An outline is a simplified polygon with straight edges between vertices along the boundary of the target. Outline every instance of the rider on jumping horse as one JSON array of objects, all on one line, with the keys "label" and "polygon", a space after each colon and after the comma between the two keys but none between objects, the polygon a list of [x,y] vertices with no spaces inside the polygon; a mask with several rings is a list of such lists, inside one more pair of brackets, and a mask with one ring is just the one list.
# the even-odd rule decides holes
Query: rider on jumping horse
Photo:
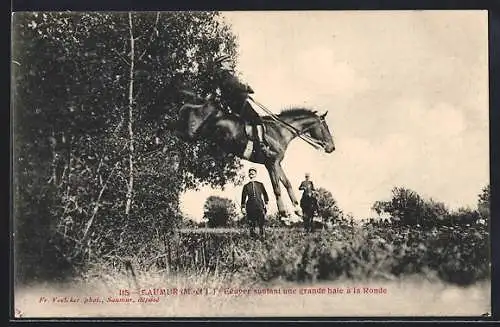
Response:
[{"label": "rider on jumping horse", "polygon": [[216,60],[208,67],[213,80],[214,86],[221,92],[220,100],[224,110],[229,114],[234,113],[238,114],[243,120],[253,125],[254,135],[258,136],[253,140],[259,143],[262,150],[266,155],[272,155],[273,151],[271,150],[264,137],[263,122],[260,116],[253,108],[249,101],[250,95],[254,93],[253,89],[248,85],[240,82],[236,76],[234,70],[231,68],[227,58],[223,57],[222,59]]}]

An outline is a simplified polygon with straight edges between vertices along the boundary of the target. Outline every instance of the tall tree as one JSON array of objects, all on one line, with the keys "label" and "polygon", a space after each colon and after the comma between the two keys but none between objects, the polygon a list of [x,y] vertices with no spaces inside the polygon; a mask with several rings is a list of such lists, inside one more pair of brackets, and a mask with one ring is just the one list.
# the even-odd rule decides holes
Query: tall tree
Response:
[{"label": "tall tree", "polygon": [[477,206],[480,217],[483,220],[488,224],[490,223],[491,213],[491,204],[490,199],[491,195],[490,190],[490,186],[489,184],[483,188],[481,192],[478,196],[478,201]]},{"label": "tall tree", "polygon": [[130,46],[129,57],[130,55],[129,71],[128,113],[128,114],[129,154],[129,177],[127,187],[127,191],[125,213],[128,217],[132,201],[133,188],[134,182],[134,132],[133,128],[134,124],[134,91],[135,59],[135,47],[134,28],[133,24],[132,13],[128,12],[129,24]]},{"label": "tall tree", "polygon": [[422,225],[424,217],[423,215],[425,208],[423,199],[421,198],[419,194],[412,190],[401,187],[396,187],[392,189],[392,198],[388,201],[379,201],[375,202],[372,208],[379,214],[386,212],[391,216],[391,220],[395,223],[406,225]]},{"label": "tall tree", "polygon": [[481,192],[478,196],[478,209],[483,219],[489,219],[490,215],[490,199],[491,195],[490,190],[490,185],[488,184],[487,186],[483,188]]},{"label": "tall tree", "polygon": [[231,181],[239,181],[240,160],[222,152],[216,145],[206,142],[186,143],[168,129],[163,133],[161,151],[149,154],[148,144],[159,128],[174,120],[180,104],[177,89],[188,82],[196,92],[203,93],[205,72],[199,68],[214,57],[226,54],[236,61],[236,45],[234,36],[217,12],[108,13],[52,13],[16,13],[13,18],[12,83],[13,90],[15,209],[17,252],[39,269],[24,269],[23,274],[38,271],[44,266],[58,267],[46,259],[50,250],[67,263],[86,262],[93,256],[112,251],[128,251],[135,246],[149,242],[148,229],[169,229],[179,221],[179,193],[203,185],[222,186]]}]

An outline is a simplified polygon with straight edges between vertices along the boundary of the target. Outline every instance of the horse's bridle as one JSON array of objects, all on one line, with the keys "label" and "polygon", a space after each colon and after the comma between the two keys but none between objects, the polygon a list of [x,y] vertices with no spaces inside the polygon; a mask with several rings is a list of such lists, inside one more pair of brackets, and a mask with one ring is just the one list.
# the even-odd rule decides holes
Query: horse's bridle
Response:
[{"label": "horse's bridle", "polygon": [[251,97],[247,97],[249,98],[262,109],[269,114],[272,119],[281,124],[290,130],[295,135],[311,145],[316,148],[325,148],[327,142],[320,140],[318,140],[308,135],[304,134],[311,129],[316,126],[317,123],[325,123],[324,117],[315,115],[319,120],[304,130],[300,131],[296,128],[290,124],[285,122],[282,120],[263,105]]},{"label": "horse's bridle", "polygon": [[[323,148],[326,146],[327,142],[323,140],[319,140],[309,135],[305,135],[308,131],[315,127],[319,124],[324,124],[326,119],[322,116],[317,116],[315,117],[319,119],[307,128],[302,130],[303,131],[298,131],[295,127],[296,135],[302,138],[306,137],[308,142],[311,143],[311,142],[316,143],[312,145],[314,145]],[[325,128],[322,125],[321,128]]]}]

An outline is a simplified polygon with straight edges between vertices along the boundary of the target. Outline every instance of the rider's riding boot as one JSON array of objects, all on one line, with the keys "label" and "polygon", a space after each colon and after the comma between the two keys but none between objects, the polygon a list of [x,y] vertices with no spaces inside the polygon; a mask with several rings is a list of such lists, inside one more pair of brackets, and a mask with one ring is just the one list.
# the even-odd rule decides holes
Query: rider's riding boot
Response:
[{"label": "rider's riding boot", "polygon": [[263,126],[261,125],[256,125],[257,135],[260,146],[265,155],[271,156],[275,154],[275,153],[269,146],[265,141],[264,139]]}]

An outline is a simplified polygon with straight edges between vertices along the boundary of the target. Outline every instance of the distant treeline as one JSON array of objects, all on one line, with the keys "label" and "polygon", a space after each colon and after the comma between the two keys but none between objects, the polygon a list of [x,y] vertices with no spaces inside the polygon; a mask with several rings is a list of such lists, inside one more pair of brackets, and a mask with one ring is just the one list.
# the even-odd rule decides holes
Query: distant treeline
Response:
[{"label": "distant treeline", "polygon": [[[370,218],[356,217],[370,223],[388,226],[414,226],[426,229],[443,226],[469,225],[479,223],[488,226],[490,218],[490,189],[489,185],[479,191],[476,206],[459,208],[458,210],[451,210],[442,202],[424,198],[414,191],[403,187],[393,187],[391,199],[376,201],[371,209],[378,215]],[[188,219],[184,225],[191,227],[246,227],[246,217],[240,215],[236,209],[236,205],[231,199],[215,196],[210,196],[205,200],[203,220],[198,223]],[[331,192],[323,188],[319,188],[318,197],[319,208],[315,223],[320,229],[340,222],[353,220],[355,218],[344,213],[339,207]],[[267,225],[271,227],[283,227],[287,226],[293,228],[301,226],[302,222],[295,222],[289,225],[285,224],[276,213],[267,217]]]}]

